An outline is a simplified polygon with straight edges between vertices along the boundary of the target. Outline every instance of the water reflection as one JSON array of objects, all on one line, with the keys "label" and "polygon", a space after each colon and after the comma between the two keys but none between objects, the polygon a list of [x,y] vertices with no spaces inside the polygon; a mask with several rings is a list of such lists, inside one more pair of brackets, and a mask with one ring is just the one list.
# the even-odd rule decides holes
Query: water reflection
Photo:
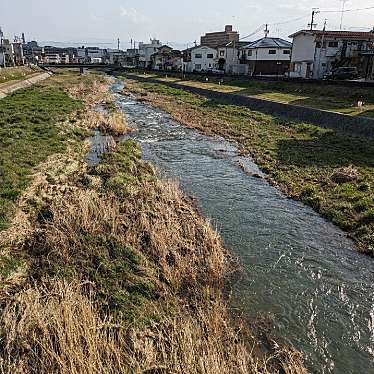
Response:
[{"label": "water reflection", "polygon": [[220,138],[208,137],[174,122],[164,113],[137,101],[133,98],[115,94],[118,104],[127,115],[136,130],[131,136],[142,144],[144,158],[155,164],[163,176],[179,180],[184,191],[194,196],[203,213],[210,218],[221,234],[226,244],[235,255],[239,256],[248,273],[236,290],[236,300],[249,316],[254,316],[259,312],[268,312],[275,316],[277,332],[306,354],[311,370],[317,373],[374,373],[374,298],[373,294],[374,274],[374,261],[357,253],[352,242],[346,238],[343,232],[327,222],[308,207],[286,198],[261,178],[261,172],[250,159],[240,156],[236,147]]}]

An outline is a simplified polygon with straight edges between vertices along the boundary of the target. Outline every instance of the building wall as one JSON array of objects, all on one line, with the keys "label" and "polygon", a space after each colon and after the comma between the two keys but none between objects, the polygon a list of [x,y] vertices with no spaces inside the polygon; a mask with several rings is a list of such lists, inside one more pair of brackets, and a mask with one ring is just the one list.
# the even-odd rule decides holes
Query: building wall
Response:
[{"label": "building wall", "polygon": [[293,42],[292,54],[291,63],[296,62],[313,62],[315,54],[315,36],[308,34],[301,34],[294,37]]},{"label": "building wall", "polygon": [[139,44],[139,60],[140,64],[144,67],[148,67],[152,61],[152,55],[156,53],[162,45],[159,40],[153,39],[150,44],[140,43]]},{"label": "building wall", "polygon": [[[217,50],[206,46],[201,46],[192,50],[191,63],[192,61],[192,70],[201,71],[205,71],[216,68]],[[197,56],[201,55],[201,57]]]},{"label": "building wall", "polygon": [[226,73],[233,73],[234,66],[237,66],[239,63],[238,50],[237,48],[229,47],[219,47],[217,51],[217,67],[219,67],[219,60],[224,58],[225,62],[225,63],[223,67]]},{"label": "building wall", "polygon": [[221,45],[225,45],[231,42],[239,42],[239,36],[238,32],[232,30],[232,25],[226,25],[225,27],[225,31],[219,32],[208,33],[201,37],[201,45],[210,46],[208,47],[215,48]]},{"label": "building wall", "polygon": [[[291,49],[289,48],[258,48],[254,49],[245,49],[243,50],[245,54],[246,58],[246,60],[251,61],[261,60],[262,61],[288,61],[289,63],[291,56]],[[275,54],[270,54],[269,52],[270,50],[275,51]],[[290,52],[288,54],[284,53],[284,51]]]}]

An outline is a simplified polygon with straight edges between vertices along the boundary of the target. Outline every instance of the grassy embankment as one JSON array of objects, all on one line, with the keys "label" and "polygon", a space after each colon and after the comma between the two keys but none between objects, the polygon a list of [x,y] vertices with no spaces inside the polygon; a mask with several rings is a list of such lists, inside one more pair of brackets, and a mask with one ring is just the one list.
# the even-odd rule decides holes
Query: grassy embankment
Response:
[{"label": "grassy embankment", "polygon": [[[9,160],[6,152],[0,154],[2,166],[12,162],[19,176],[30,177],[16,188],[17,193],[12,198],[12,212],[7,229],[0,232],[0,310],[0,371],[6,373],[219,373],[305,373],[300,354],[287,348],[280,348],[265,336],[266,326],[254,328],[231,316],[224,290],[228,276],[235,268],[232,260],[222,246],[219,236],[173,183],[158,180],[151,166],[141,160],[140,147],[133,141],[113,142],[112,149],[98,166],[91,168],[83,161],[88,148],[84,140],[88,129],[99,127],[102,131],[115,135],[128,131],[126,120],[116,110],[106,89],[107,85],[101,76],[89,75],[82,78],[66,72],[33,88],[11,95],[0,106],[21,112],[21,107],[29,106],[21,120],[14,121],[16,131],[8,131],[12,139],[22,139],[19,150],[30,148],[42,130],[32,122],[35,114],[42,123],[55,147],[40,143],[33,148],[32,164],[23,169],[24,158]],[[108,114],[98,114],[93,110],[97,104],[107,107]],[[50,117],[38,116],[45,109],[48,102]],[[3,175],[12,174],[12,169],[7,167],[2,170]]]},{"label": "grassy embankment", "polygon": [[372,255],[374,251],[374,147],[373,141],[362,138],[354,138],[312,125],[285,121],[238,106],[220,104],[182,90],[174,89],[162,84],[143,83],[131,81],[127,81],[130,90],[140,93],[151,103],[170,113],[178,121],[186,125],[211,134],[218,134],[239,144],[243,152],[251,154],[260,167],[268,174],[270,180],[289,196],[298,199],[311,206],[325,217],[349,233],[357,242],[361,250]]},{"label": "grassy embankment", "polygon": [[42,72],[39,67],[28,67],[24,66],[26,67],[14,67],[0,68],[0,88],[3,83],[12,83],[15,81],[23,80],[29,78]]},{"label": "grassy embankment", "polygon": [[[358,115],[374,117],[374,89],[371,87],[351,87],[347,88],[331,83],[321,85],[308,83],[293,82],[246,80],[235,78],[226,77],[220,78],[208,77],[209,81],[207,83],[204,76],[192,75],[188,75],[183,80],[176,74],[162,74],[152,73],[145,76],[186,85],[224,92],[232,93],[280,102],[309,107],[352,115]],[[358,101],[363,101],[364,105],[358,108]],[[223,79],[223,84],[219,84],[220,79]],[[139,75],[144,77],[144,73]]]}]

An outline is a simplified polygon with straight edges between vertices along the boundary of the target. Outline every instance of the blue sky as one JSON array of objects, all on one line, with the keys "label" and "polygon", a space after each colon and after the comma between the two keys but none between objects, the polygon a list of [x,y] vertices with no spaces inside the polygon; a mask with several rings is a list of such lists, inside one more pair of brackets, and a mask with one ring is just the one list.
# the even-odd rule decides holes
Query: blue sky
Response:
[{"label": "blue sky", "polygon": [[[6,36],[11,38],[24,32],[28,40],[35,39],[41,41],[68,42],[115,43],[117,36],[122,40],[121,48],[128,48],[131,39],[138,41],[148,41],[150,37],[156,37],[164,43],[168,42],[180,47],[199,39],[200,35],[206,32],[221,30],[225,24],[232,24],[243,36],[251,34],[263,24],[269,23],[271,36],[286,37],[293,32],[307,26],[312,5],[325,10],[336,10],[341,8],[341,0],[314,0],[263,0],[259,1],[241,0],[197,0],[181,1],[161,0],[157,1],[143,0],[10,0],[0,0],[0,24]],[[374,9],[362,11],[344,13],[344,27],[355,30],[363,28],[374,27]],[[340,13],[322,13],[317,16],[317,22],[321,28],[326,17],[328,29],[338,29],[340,24]],[[345,6],[347,10],[374,6],[374,0],[348,0]],[[247,39],[252,40],[264,36],[261,31]]]}]

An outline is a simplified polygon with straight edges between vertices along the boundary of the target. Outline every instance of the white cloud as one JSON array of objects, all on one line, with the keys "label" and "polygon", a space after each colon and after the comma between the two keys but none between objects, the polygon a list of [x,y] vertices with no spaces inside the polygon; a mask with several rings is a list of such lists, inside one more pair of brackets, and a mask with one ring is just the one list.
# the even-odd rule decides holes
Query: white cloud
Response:
[{"label": "white cloud", "polygon": [[120,9],[120,13],[121,17],[124,17],[131,21],[132,23],[137,24],[143,24],[148,22],[149,21],[148,17],[143,14],[139,12],[134,8],[127,8],[123,6],[121,6]]}]

